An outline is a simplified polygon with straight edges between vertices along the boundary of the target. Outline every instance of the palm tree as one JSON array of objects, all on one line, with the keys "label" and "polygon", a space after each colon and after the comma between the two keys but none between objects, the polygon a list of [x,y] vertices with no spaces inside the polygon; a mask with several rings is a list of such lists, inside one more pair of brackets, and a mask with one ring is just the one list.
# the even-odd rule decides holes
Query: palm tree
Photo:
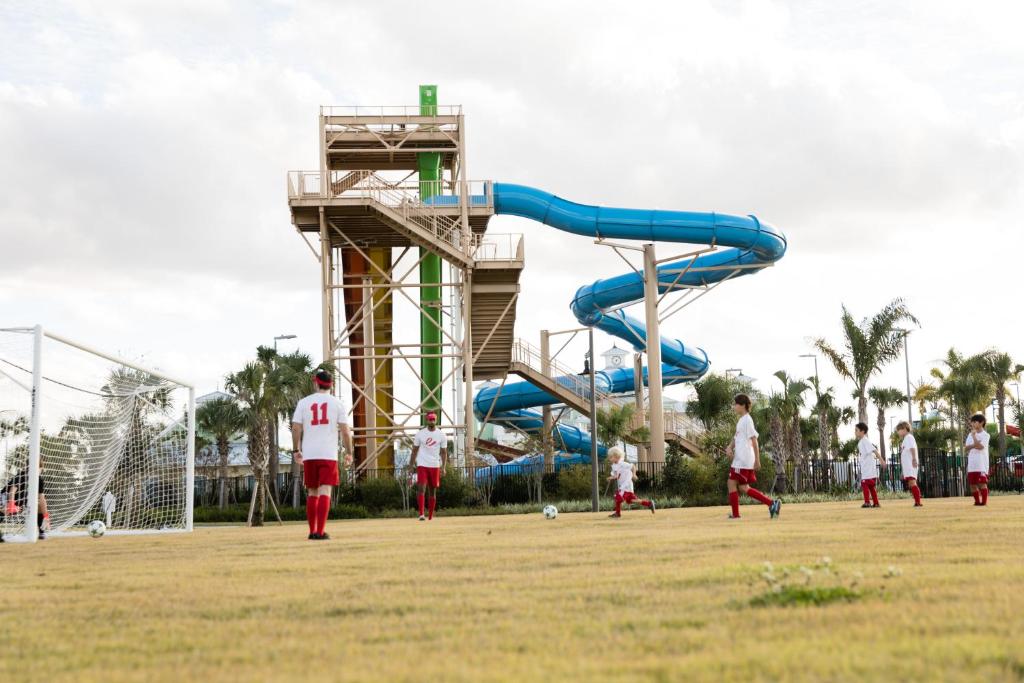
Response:
[{"label": "palm tree", "polygon": [[243,413],[235,399],[226,397],[210,400],[200,405],[196,411],[196,427],[210,436],[217,448],[219,458],[218,467],[218,506],[223,509],[227,504],[227,487],[230,441],[244,429],[246,425]]},{"label": "palm tree", "polygon": [[886,456],[884,430],[885,426],[886,417],[885,413],[887,409],[901,405],[906,402],[906,396],[903,391],[895,388],[887,388],[871,387],[868,392],[868,396],[875,405],[878,411],[876,424],[879,432],[879,452],[884,460]]},{"label": "palm tree", "polygon": [[898,327],[900,323],[909,322],[917,324],[918,320],[912,314],[901,299],[897,298],[872,317],[857,323],[847,308],[843,305],[841,320],[844,337],[842,351],[822,338],[815,340],[814,345],[831,362],[838,374],[854,383],[858,420],[867,423],[867,386],[872,376],[898,357],[903,347],[903,331]]},{"label": "palm tree", "polygon": [[273,388],[268,384],[266,367],[258,361],[246,364],[241,370],[226,377],[226,390],[238,400],[243,419],[243,423],[248,439],[248,455],[255,482],[251,522],[252,526],[263,526],[267,468],[269,458],[268,445],[268,423],[272,421],[276,413],[276,405],[272,394]]},{"label": "palm tree", "polygon": [[688,402],[685,410],[686,414],[698,420],[709,432],[727,416],[734,397],[734,385],[726,378],[720,375],[710,374],[701,380],[694,383],[695,399]]},{"label": "palm tree", "polygon": [[1010,382],[1019,378],[1024,369],[1024,365],[1016,363],[1008,353],[990,349],[965,360],[965,365],[968,370],[973,371],[986,378],[994,390],[998,411],[997,415],[999,431],[999,458],[1004,458],[1006,454],[1006,432],[1005,427],[1006,385]]},{"label": "palm tree", "polygon": [[934,367],[930,373],[940,381],[937,392],[948,401],[951,424],[954,428],[968,429],[970,417],[975,413],[984,410],[992,393],[991,381],[978,371],[976,367],[967,364],[967,359],[953,348],[950,348],[943,362],[946,366],[946,373]]},{"label": "palm tree", "polygon": [[924,416],[927,412],[927,407],[930,403],[934,408],[939,397],[937,388],[934,384],[926,382],[922,379],[913,389],[911,400],[917,405],[920,415]]},{"label": "palm tree", "polygon": [[612,405],[607,408],[599,408],[597,416],[597,433],[599,441],[610,446],[620,441],[633,444],[643,444],[650,440],[650,430],[645,426],[634,426],[635,408],[634,403],[624,403],[620,405]]},{"label": "palm tree", "polygon": [[[773,412],[772,430],[773,458],[777,470],[776,481],[777,485],[785,486],[786,481],[784,464],[787,458],[792,458],[798,469],[803,463],[803,437],[800,410],[804,403],[803,394],[810,387],[805,381],[792,379],[785,371],[777,371],[774,375],[783,385],[781,392],[772,394],[768,400]],[[778,473],[781,469],[782,475],[781,480]]]},{"label": "palm tree", "polygon": [[824,459],[828,459],[831,454],[831,442],[829,428],[829,412],[834,406],[834,395],[832,387],[822,391],[818,377],[810,377],[807,381],[814,390],[815,396],[814,413],[817,419],[818,438],[820,455]]}]

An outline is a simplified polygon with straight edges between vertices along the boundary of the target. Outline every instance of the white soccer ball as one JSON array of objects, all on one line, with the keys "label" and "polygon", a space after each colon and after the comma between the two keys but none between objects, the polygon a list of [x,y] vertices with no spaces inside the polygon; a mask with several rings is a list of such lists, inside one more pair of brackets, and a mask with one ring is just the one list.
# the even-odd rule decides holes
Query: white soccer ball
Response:
[{"label": "white soccer ball", "polygon": [[98,538],[104,535],[106,530],[106,526],[104,522],[99,520],[93,520],[88,526],[88,532],[91,537]]},{"label": "white soccer ball", "polygon": [[543,508],[543,513],[546,519],[555,519],[558,514],[558,509],[553,505],[548,505]]}]

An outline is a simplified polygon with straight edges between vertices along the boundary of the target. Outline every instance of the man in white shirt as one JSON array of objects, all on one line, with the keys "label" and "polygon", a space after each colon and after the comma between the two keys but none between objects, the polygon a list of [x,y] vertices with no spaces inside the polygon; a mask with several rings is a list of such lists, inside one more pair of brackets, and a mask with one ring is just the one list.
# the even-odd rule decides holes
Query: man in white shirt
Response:
[{"label": "man in white shirt", "polygon": [[652,500],[641,500],[635,495],[633,482],[637,478],[632,464],[625,460],[623,449],[615,445],[607,451],[608,458],[611,465],[611,473],[607,481],[615,480],[617,484],[617,491],[615,497],[615,512],[608,517],[621,518],[621,509],[623,502],[630,506],[633,502],[637,502],[642,506],[649,509],[654,514],[657,508]]},{"label": "man in white shirt", "polygon": [[868,437],[868,426],[862,422],[855,425],[855,434],[858,440],[858,451],[862,490],[864,501],[862,508],[876,508],[880,507],[876,486],[880,467],[884,467],[884,463],[878,450]]},{"label": "man in white shirt", "polygon": [[727,448],[727,452],[732,458],[728,482],[728,496],[731,509],[730,519],[739,519],[739,494],[744,493],[769,507],[770,519],[778,518],[781,508],[781,499],[773,500],[749,484],[756,483],[756,471],[760,469],[760,455],[757,432],[750,414],[752,404],[750,398],[745,394],[739,394],[734,397],[733,410],[739,417],[734,438]]},{"label": "man in white shirt", "polygon": [[[427,427],[423,428],[415,435],[410,463],[416,465],[417,475],[419,521],[432,520],[436,507],[436,492],[440,485],[441,472],[447,453],[447,436],[437,428],[437,415],[433,411],[426,414]],[[429,517],[425,516],[425,499],[429,488]]]},{"label": "man in white shirt", "polygon": [[348,424],[348,409],[344,402],[331,394],[333,378],[330,372],[322,369],[316,372],[313,378],[315,392],[298,401],[292,420],[293,457],[303,468],[304,483],[307,490],[306,506],[310,540],[327,540],[330,536],[324,531],[330,507],[332,487],[340,483],[338,463],[339,433],[345,445],[345,466],[351,465],[352,439]]},{"label": "man in white shirt", "polygon": [[969,432],[965,442],[968,462],[968,480],[976,506],[987,506],[988,492],[989,450],[990,435],[985,429],[986,420],[983,414],[976,414],[970,418],[971,431]]},{"label": "man in white shirt", "polygon": [[901,421],[896,426],[897,433],[901,438],[901,467],[903,480],[915,499],[915,507],[922,507],[921,492],[917,482],[919,467],[919,453],[915,438],[911,432],[911,427],[908,421]]}]

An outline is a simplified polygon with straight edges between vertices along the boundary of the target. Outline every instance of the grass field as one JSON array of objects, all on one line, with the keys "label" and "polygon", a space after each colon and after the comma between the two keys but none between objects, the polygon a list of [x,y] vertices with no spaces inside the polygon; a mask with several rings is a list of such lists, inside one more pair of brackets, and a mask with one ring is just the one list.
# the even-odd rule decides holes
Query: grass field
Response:
[{"label": "grass field", "polygon": [[[973,508],[969,499],[930,500],[916,511],[909,501],[892,501],[879,510],[861,510],[856,503],[789,504],[775,522],[759,507],[743,507],[744,520],[728,521],[725,508],[670,509],[654,516],[637,509],[618,521],[591,514],[485,517],[331,522],[332,541],[307,542],[304,525],[203,528],[190,535],[57,539],[34,545],[0,545],[4,576],[0,609],[0,680],[16,682],[33,680],[236,681],[518,681],[603,680],[1004,681],[1024,679],[1024,496],[993,496],[987,509]],[[822,556],[831,558],[830,572],[820,569]],[[797,606],[777,606],[787,595]],[[839,597],[819,607],[805,603]],[[760,577],[771,561],[771,580]]]}]

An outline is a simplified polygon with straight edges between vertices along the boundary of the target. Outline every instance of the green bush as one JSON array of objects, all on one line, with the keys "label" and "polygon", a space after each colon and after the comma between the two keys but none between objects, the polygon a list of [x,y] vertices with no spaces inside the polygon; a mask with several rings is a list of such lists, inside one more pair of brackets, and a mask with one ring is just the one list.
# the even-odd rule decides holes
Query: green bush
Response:
[{"label": "green bush", "polygon": [[440,487],[437,493],[437,503],[440,508],[454,508],[468,506],[473,502],[473,487],[467,478],[458,471],[447,469],[442,473]]},{"label": "green bush", "polygon": [[557,496],[564,500],[589,500],[591,496],[591,466],[579,464],[561,469],[558,473],[557,484]]},{"label": "green bush", "polygon": [[380,477],[365,480],[356,486],[356,495],[359,503],[369,510],[374,512],[386,509],[403,509],[403,494],[400,484],[392,477]]}]

